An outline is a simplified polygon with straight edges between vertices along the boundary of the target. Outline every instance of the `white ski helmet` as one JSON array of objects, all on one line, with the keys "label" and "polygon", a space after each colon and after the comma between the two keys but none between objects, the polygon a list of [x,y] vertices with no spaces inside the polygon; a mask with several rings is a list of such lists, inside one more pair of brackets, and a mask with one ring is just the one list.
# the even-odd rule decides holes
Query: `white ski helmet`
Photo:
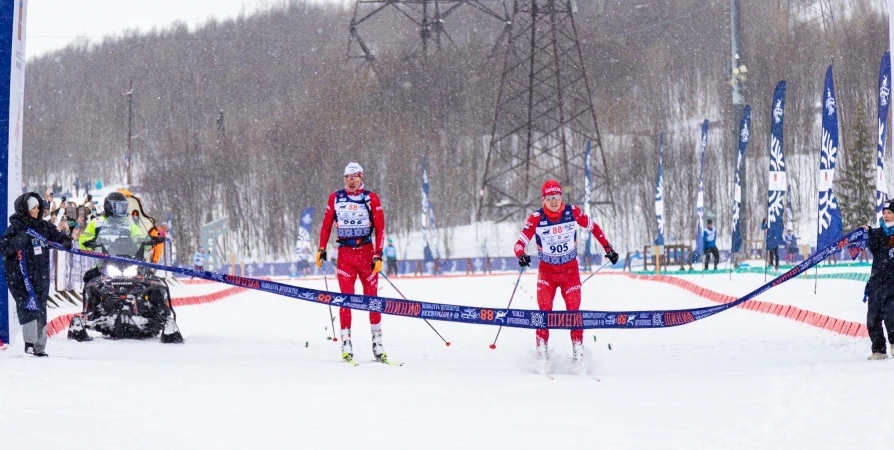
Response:
[{"label": "white ski helmet", "polygon": [[363,169],[358,163],[354,162],[350,162],[344,169],[344,176],[357,176],[363,179]]}]

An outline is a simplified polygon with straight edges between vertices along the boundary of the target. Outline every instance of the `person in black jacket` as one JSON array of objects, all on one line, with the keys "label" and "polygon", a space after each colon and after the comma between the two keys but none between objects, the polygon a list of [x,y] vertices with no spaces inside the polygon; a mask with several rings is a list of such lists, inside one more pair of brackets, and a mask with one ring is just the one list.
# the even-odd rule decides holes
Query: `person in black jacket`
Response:
[{"label": "person in black jacket", "polygon": [[894,353],[894,199],[885,204],[878,228],[863,227],[869,231],[869,239],[868,246],[873,256],[873,262],[870,277],[866,287],[866,293],[868,297],[868,305],[867,324],[872,346],[872,353],[869,360],[879,360],[888,358],[883,325],[887,328],[888,341],[891,345],[891,352]]},{"label": "person in black jacket", "polygon": [[50,283],[50,266],[49,248],[26,233],[29,228],[51,241],[56,242],[70,249],[73,243],[67,234],[67,224],[61,225],[62,231],[42,219],[46,206],[37,193],[29,192],[17,198],[14,204],[15,212],[9,219],[9,225],[0,240],[0,253],[3,257],[5,277],[9,289],[15,299],[19,321],[22,326],[26,353],[36,356],[47,356],[45,351],[47,336],[47,305]]}]

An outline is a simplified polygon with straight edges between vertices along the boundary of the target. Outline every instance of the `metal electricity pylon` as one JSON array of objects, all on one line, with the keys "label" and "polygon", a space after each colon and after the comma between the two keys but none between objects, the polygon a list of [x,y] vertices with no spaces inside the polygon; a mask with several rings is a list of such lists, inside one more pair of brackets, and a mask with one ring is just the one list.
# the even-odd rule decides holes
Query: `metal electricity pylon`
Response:
[{"label": "metal electricity pylon", "polygon": [[607,166],[598,128],[591,86],[584,63],[575,22],[576,7],[572,0],[506,0],[512,2],[511,15],[495,114],[477,208],[477,217],[504,220],[510,218],[520,219],[541,205],[540,185],[549,178],[558,179],[565,187],[566,199],[582,202],[586,141],[592,142],[592,169],[591,205],[601,214],[613,209],[613,195],[607,176]]}]

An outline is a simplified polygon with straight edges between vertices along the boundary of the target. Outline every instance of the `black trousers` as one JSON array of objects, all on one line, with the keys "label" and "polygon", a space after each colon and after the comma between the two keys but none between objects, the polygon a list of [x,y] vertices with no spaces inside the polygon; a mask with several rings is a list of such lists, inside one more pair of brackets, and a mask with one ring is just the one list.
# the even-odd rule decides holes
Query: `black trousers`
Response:
[{"label": "black trousers", "polygon": [[768,266],[775,266],[778,270],[779,263],[778,248],[768,249]]},{"label": "black trousers", "polygon": [[870,287],[869,292],[867,320],[867,325],[873,353],[887,353],[886,348],[885,333],[883,327],[887,328],[888,342],[894,345],[894,291],[884,287],[878,288],[874,288]]},{"label": "black trousers", "polygon": [[706,271],[709,266],[709,262],[711,258],[712,253],[714,257],[714,268],[716,271],[719,261],[719,254],[718,250],[715,246],[714,248],[705,248],[705,260],[704,267]]},{"label": "black trousers", "polygon": [[392,260],[390,259],[386,261],[386,275],[389,276],[397,276],[398,274],[398,269],[397,260]]}]

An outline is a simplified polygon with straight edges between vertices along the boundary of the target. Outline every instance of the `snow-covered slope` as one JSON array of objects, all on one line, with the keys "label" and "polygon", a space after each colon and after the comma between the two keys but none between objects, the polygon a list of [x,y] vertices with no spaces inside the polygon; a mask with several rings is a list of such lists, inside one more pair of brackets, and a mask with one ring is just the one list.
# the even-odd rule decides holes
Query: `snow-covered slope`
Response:
[{"label": "snow-covered slope", "polygon": [[[339,362],[339,345],[325,339],[330,335],[328,307],[251,291],[212,304],[178,309],[178,318],[187,344],[167,346],[154,342],[96,340],[89,343],[70,342],[59,336],[49,340],[49,359],[26,358],[16,347],[0,355],[1,448],[145,449],[245,448],[360,449],[540,449],[547,448],[664,449],[889,448],[894,432],[883,423],[892,403],[886,392],[894,361],[868,362],[869,341],[837,335],[799,323],[749,311],[732,310],[706,320],[673,329],[586,332],[590,373],[576,376],[569,373],[570,341],[567,331],[553,331],[551,341],[558,368],[553,380],[533,372],[534,331],[503,329],[495,351],[488,348],[497,330],[493,327],[431,322],[453,344],[447,348],[422,320],[384,316],[385,345],[391,358],[405,363],[401,368],[372,363],[366,313],[354,313],[354,342],[359,368]],[[677,308],[707,305],[707,301],[675,287],[616,276],[598,276],[583,286],[585,309]],[[471,278],[393,280],[408,297],[443,302],[505,307],[515,279],[514,275]],[[536,276],[524,275],[512,307],[535,308]],[[766,295],[813,298],[800,282],[790,292],[772,291]],[[754,283],[736,275],[722,283],[742,293]],[[817,302],[833,303],[842,293],[820,291]],[[863,285],[841,286],[848,298],[856,295]],[[390,287],[382,287],[380,295],[397,296]],[[303,280],[319,289],[323,280]]]}]

